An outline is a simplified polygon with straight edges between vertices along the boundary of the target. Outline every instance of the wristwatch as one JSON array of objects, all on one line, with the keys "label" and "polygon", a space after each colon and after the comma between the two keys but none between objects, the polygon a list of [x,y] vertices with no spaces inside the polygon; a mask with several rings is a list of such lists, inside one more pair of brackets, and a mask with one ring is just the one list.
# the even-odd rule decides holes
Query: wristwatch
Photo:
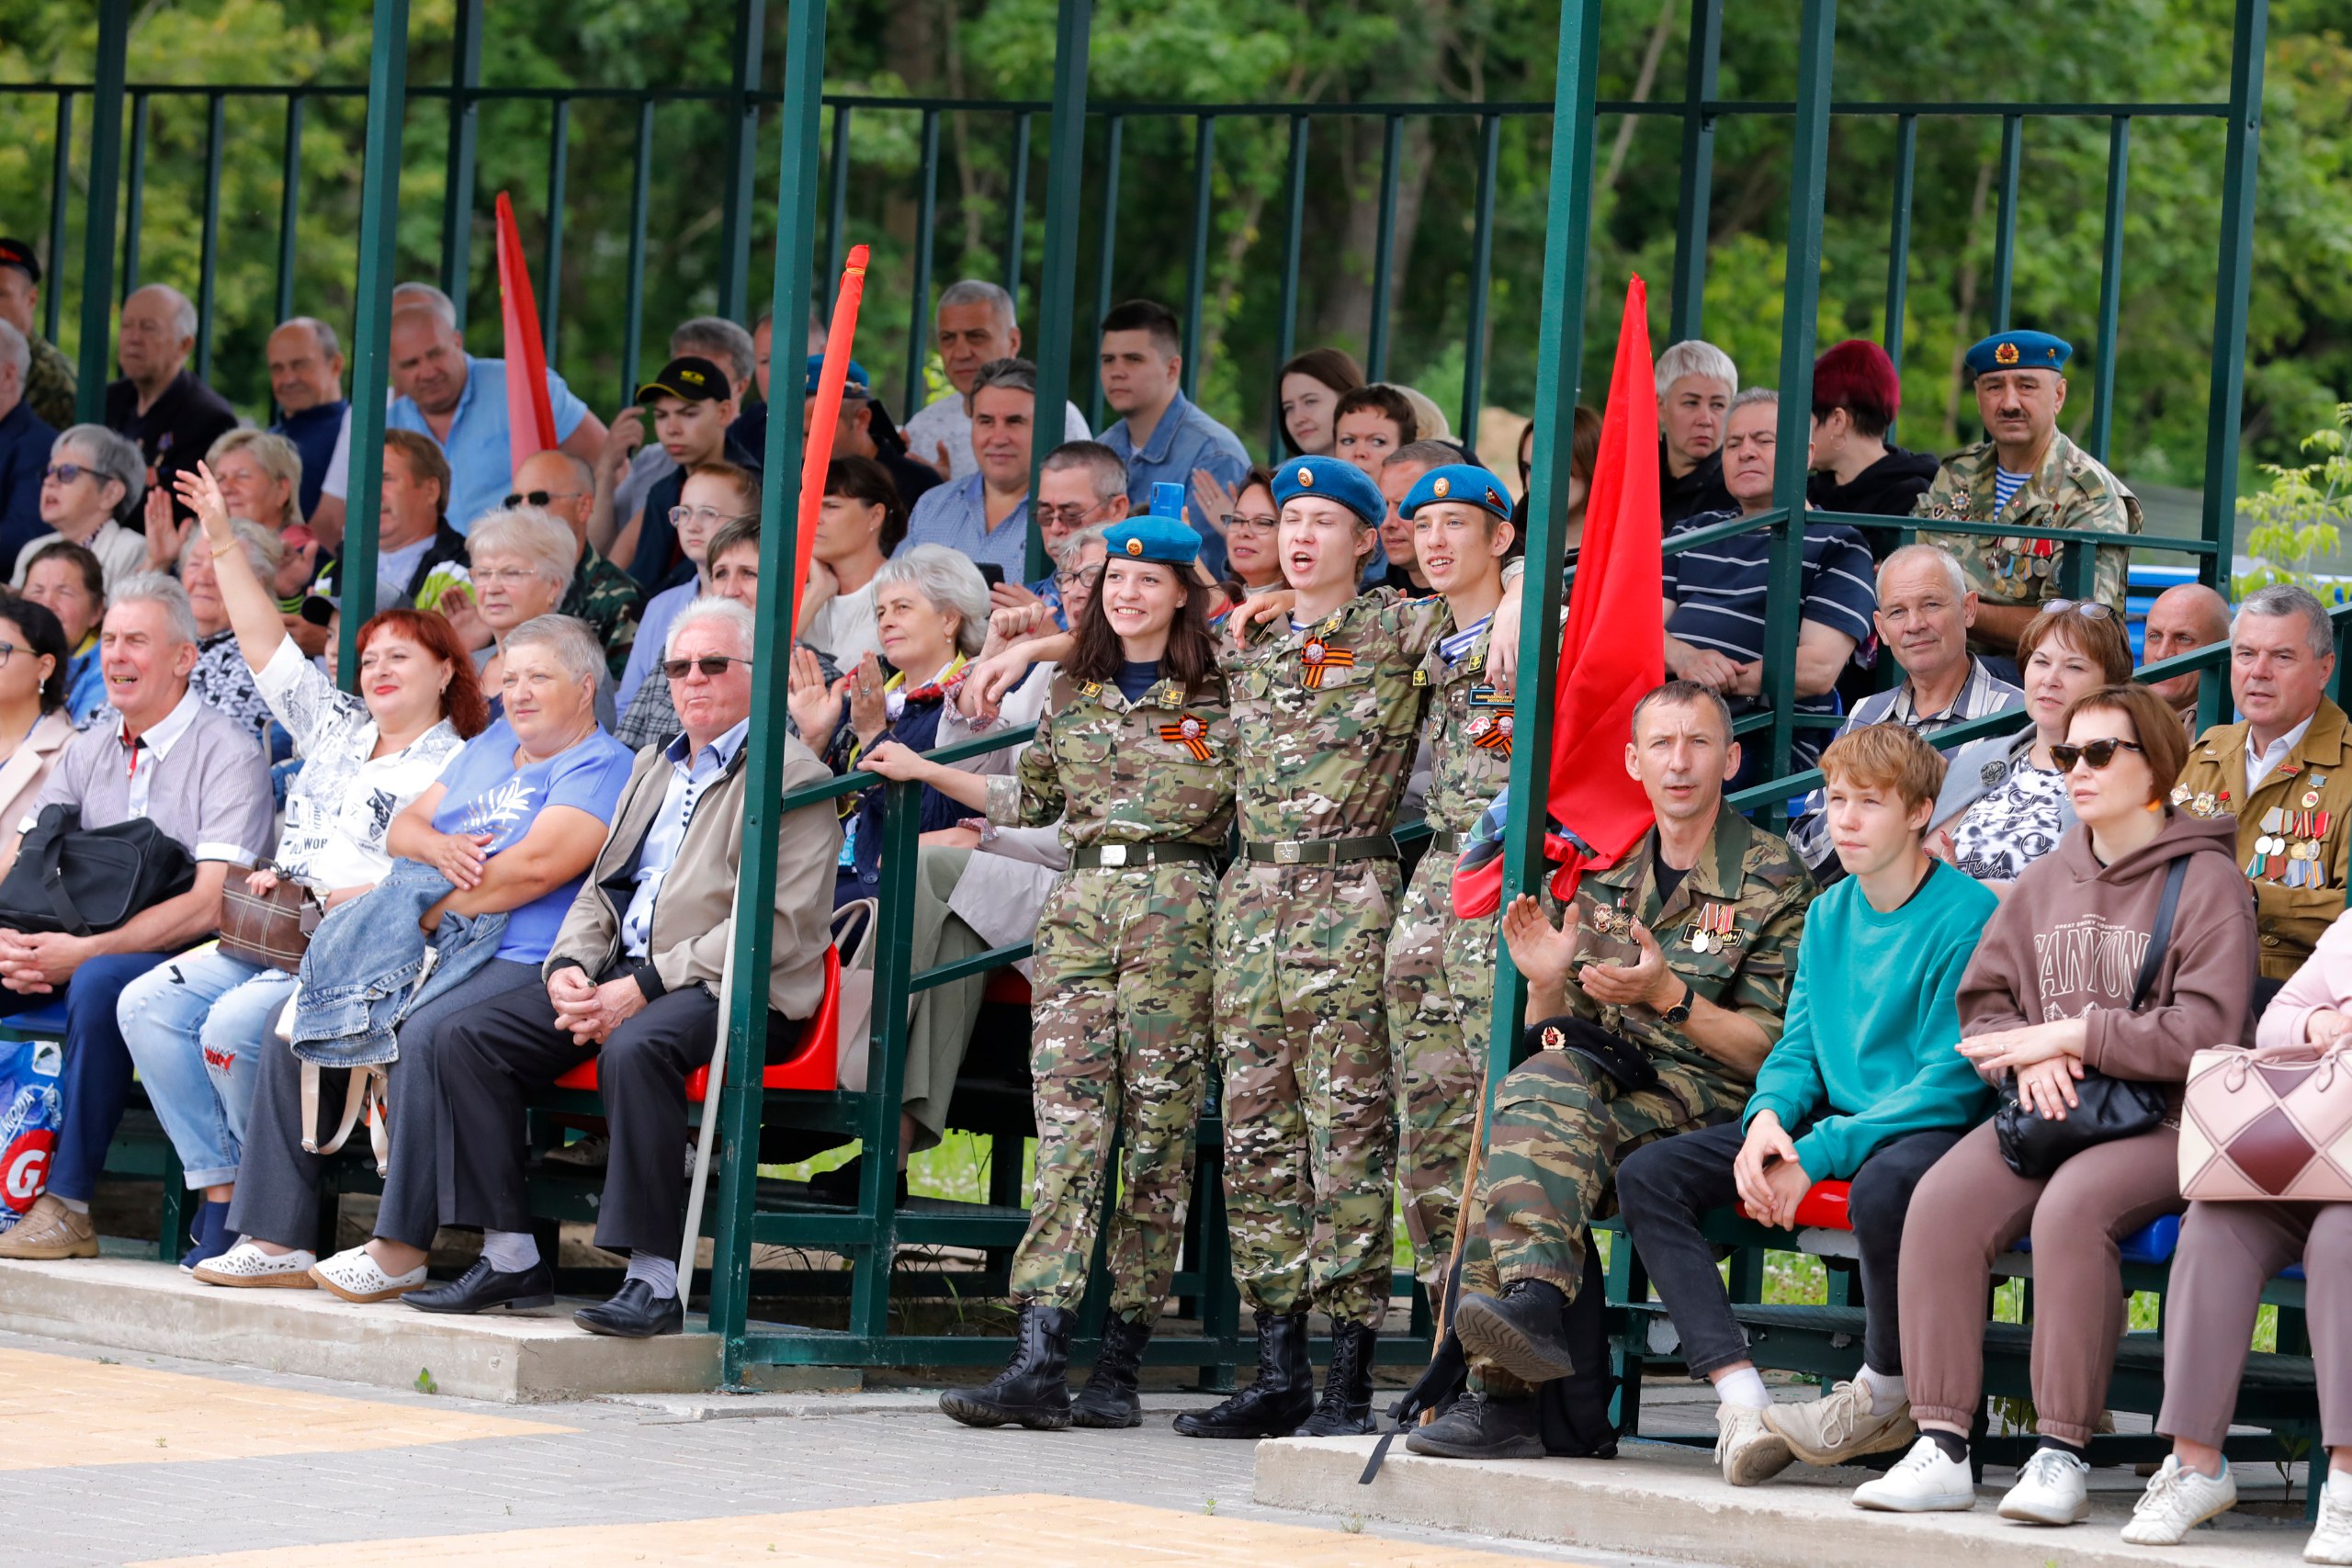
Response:
[{"label": "wristwatch", "polygon": [[1690,1015],[1691,1005],[1695,993],[1686,980],[1680,1001],[1660,1012],[1661,1021],[1670,1026],[1679,1028],[1687,1022]]}]

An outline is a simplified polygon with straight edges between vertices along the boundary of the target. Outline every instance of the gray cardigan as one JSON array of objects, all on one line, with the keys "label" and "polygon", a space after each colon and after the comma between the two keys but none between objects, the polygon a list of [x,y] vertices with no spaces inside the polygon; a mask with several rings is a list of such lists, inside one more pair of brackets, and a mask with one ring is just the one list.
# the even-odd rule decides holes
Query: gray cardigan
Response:
[{"label": "gray cardigan", "polygon": [[[1950,824],[2005,780],[2017,759],[2030,750],[2036,739],[2036,729],[2030,724],[2014,735],[1992,737],[1968,743],[1950,756],[1944,784],[1935,805],[1931,825],[1939,829]],[[2061,796],[2061,833],[2074,826],[2077,820],[2070,800]]]}]

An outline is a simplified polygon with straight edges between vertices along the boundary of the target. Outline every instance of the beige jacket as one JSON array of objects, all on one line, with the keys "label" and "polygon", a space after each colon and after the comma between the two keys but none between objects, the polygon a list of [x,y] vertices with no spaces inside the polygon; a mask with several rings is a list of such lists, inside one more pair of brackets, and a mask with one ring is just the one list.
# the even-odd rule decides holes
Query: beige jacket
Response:
[{"label": "beige jacket", "polygon": [[0,837],[39,796],[62,751],[77,732],[65,711],[43,714],[28,735],[0,764]]},{"label": "beige jacket", "polygon": [[[650,997],[694,984],[718,989],[731,941],[730,913],[739,868],[749,739],[728,771],[701,795],[656,901],[649,946],[654,985],[639,977]],[[831,802],[786,813],[779,824],[768,1006],[790,1020],[808,1019],[823,998],[823,954],[831,941],[830,924],[841,829]],[[665,795],[671,773],[662,744],[641,749],[613,815],[611,829],[542,966],[543,978],[571,964],[599,976],[621,958],[621,919],[633,891],[639,850]],[[780,789],[781,794],[831,779],[830,771],[796,738],[786,738]]]}]

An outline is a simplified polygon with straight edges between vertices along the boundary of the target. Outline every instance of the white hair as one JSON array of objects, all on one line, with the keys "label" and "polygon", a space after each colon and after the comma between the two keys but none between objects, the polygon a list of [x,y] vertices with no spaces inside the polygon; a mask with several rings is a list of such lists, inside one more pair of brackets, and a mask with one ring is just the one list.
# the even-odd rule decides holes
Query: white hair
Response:
[{"label": "white hair", "polygon": [[1442,409],[1432,399],[1411,386],[1392,382],[1384,384],[1404,398],[1414,412],[1417,439],[1449,440],[1451,435],[1449,423]]},{"label": "white hair", "polygon": [[[305,329],[314,336],[319,353],[325,358],[340,357],[342,352],[338,336],[333,327],[323,321],[314,317],[297,315],[281,321],[276,331],[296,328]],[[454,316],[454,306],[450,313]]]},{"label": "white hair", "polygon": [[673,357],[692,353],[719,362],[736,382],[751,379],[757,367],[753,336],[740,324],[724,317],[702,316],[681,322],[672,333],[668,344]]},{"label": "white hair", "polygon": [[1780,400],[1777,389],[1751,386],[1737,392],[1731,400],[1728,412],[1734,412],[1752,406],[1770,405],[1777,410]]},{"label": "white hair", "polygon": [[51,459],[56,460],[70,447],[77,448],[88,459],[85,465],[95,472],[101,482],[111,480],[123,486],[125,494],[113,513],[119,523],[133,515],[142,500],[146,486],[146,465],[138,445],[103,424],[83,423],[67,427],[51,445]]},{"label": "white hair", "polygon": [[549,613],[524,622],[508,633],[500,648],[502,659],[511,663],[512,653],[520,647],[537,646],[548,649],[569,679],[577,682],[601,679],[608,668],[605,651],[592,629],[578,618]]},{"label": "white hair", "polygon": [[1968,590],[1964,570],[1956,557],[1941,547],[1924,543],[1913,543],[1893,550],[1878,567],[1875,581],[1880,598],[1884,599],[1886,582],[1892,573],[1916,564],[1932,564],[1939,568],[1950,592],[1955,600],[1964,597]]},{"label": "white hair", "polygon": [[1735,363],[1724,350],[1702,340],[1689,339],[1674,344],[1657,356],[1655,366],[1656,394],[1663,400],[1677,380],[1695,377],[1722,383],[1729,395],[1737,393],[1738,378]]},{"label": "white hair", "polygon": [[1076,570],[1080,563],[1086,545],[1090,543],[1101,543],[1108,555],[1107,525],[1095,525],[1072,532],[1054,551],[1055,564],[1062,570]]},{"label": "white hair", "polygon": [[153,292],[166,298],[171,309],[173,327],[175,336],[184,341],[193,339],[198,333],[198,314],[194,305],[184,293],[167,284],[147,284],[133,291],[133,297],[140,293]]},{"label": "white hair", "polygon": [[23,390],[30,356],[28,342],[12,322],[0,319],[0,370],[15,369],[19,393]]},{"label": "white hair", "polygon": [[429,310],[446,325],[454,331],[458,321],[456,306],[450,297],[439,288],[425,282],[413,281],[397,284],[390,294],[390,309],[396,312],[406,304]]},{"label": "white hair", "polygon": [[968,277],[950,285],[941,293],[936,310],[941,310],[953,307],[983,304],[989,306],[1001,322],[1009,327],[1015,325],[1016,309],[1012,296],[997,283]]},{"label": "white hair", "polygon": [[[283,559],[283,543],[277,534],[254,520],[239,517],[230,519],[230,525],[237,547],[244,556],[257,579],[265,584],[270,583]],[[176,570],[184,579],[188,556],[184,550]],[[191,546],[202,535],[191,536]]]},{"label": "white hair", "polygon": [[715,594],[705,594],[691,601],[676,616],[667,633],[663,644],[663,658],[672,658],[682,632],[697,624],[715,623],[733,630],[740,654],[748,660],[752,656],[756,634],[756,619],[750,608],[732,599]]},{"label": "white hair", "polygon": [[2239,625],[2249,615],[2273,619],[2300,615],[2305,621],[2307,649],[2313,659],[2324,659],[2334,654],[2334,632],[2326,605],[2308,590],[2289,582],[2264,587],[2250,595],[2240,604],[2231,628],[2232,641],[2236,641]]},{"label": "white hair", "polygon": [[164,612],[167,633],[174,642],[193,645],[198,641],[199,634],[187,591],[177,580],[159,572],[142,571],[119,579],[108,588],[107,613],[129,604],[144,602],[159,605]]},{"label": "white hair", "polygon": [[532,507],[499,508],[484,514],[475,522],[467,540],[469,563],[478,563],[485,555],[508,555],[528,561],[540,577],[559,586],[569,586],[577,569],[581,546],[570,527],[542,509]]},{"label": "white hair", "polygon": [[989,612],[989,590],[975,564],[963,552],[945,546],[927,544],[902,548],[881,567],[874,581],[877,595],[882,587],[895,582],[910,586],[938,611],[954,614],[957,619],[956,640],[960,650],[968,656],[977,654],[985,643]]}]

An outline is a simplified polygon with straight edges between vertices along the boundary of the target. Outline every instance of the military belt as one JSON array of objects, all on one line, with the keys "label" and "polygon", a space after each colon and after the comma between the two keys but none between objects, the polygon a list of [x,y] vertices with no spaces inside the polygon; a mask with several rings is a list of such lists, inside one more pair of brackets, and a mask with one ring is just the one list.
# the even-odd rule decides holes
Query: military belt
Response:
[{"label": "military belt", "polygon": [[1195,842],[1194,841],[1109,842],[1074,849],[1070,855],[1070,869],[1139,869],[1159,864],[1188,863],[1213,864],[1216,856],[1212,847]]},{"label": "military belt", "polygon": [[1397,852],[1394,840],[1388,833],[1370,836],[1317,840],[1245,841],[1242,846],[1243,858],[1250,862],[1281,865],[1329,864],[1372,859],[1395,859]]},{"label": "military belt", "polygon": [[1459,832],[1440,832],[1432,831],[1429,838],[1430,848],[1432,852],[1450,854],[1459,854],[1469,836]]}]

